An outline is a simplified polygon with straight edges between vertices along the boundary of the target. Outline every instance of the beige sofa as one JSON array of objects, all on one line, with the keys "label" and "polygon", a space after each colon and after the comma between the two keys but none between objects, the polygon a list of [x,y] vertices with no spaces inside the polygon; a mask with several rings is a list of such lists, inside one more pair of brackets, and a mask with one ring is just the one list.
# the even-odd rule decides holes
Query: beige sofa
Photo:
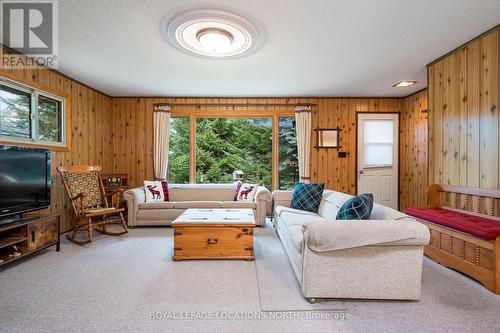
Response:
[{"label": "beige sofa", "polygon": [[428,228],[407,215],[375,203],[370,220],[354,221],[337,221],[335,218],[342,204],[351,196],[343,193],[325,190],[320,205],[318,214],[289,208],[292,195],[292,191],[274,191],[274,224],[301,287],[304,296],[312,303],[318,298],[400,299],[415,300],[420,299],[423,250],[423,246],[428,244],[430,236]]},{"label": "beige sofa", "polygon": [[236,183],[233,184],[169,184],[169,189],[170,201],[166,202],[145,203],[145,196],[144,187],[136,188],[125,191],[124,197],[127,202],[128,212],[128,223],[129,227],[144,226],[169,225],[188,208],[253,208],[256,224],[260,226],[264,225],[266,216],[270,211],[272,199],[271,194],[268,189],[262,186],[258,187],[253,201],[234,201],[236,190]]}]

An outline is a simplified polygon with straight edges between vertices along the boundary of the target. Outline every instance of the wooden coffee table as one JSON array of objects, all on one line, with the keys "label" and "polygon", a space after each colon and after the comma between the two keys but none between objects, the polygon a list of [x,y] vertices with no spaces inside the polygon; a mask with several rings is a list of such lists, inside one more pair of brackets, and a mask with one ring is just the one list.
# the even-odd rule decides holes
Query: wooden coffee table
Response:
[{"label": "wooden coffee table", "polygon": [[198,259],[235,259],[254,260],[253,241],[253,232],[255,225],[254,215],[252,209],[188,209],[171,224],[174,229],[174,254],[172,258],[174,261]]}]

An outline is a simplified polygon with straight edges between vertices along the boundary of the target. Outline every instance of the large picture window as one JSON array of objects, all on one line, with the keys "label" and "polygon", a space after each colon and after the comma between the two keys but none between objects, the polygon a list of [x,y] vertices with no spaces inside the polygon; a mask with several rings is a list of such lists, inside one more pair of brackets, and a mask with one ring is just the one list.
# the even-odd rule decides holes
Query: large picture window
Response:
[{"label": "large picture window", "polygon": [[0,78],[0,140],[10,142],[15,142],[54,145],[59,146],[65,146],[65,102],[63,98],[2,78]]},{"label": "large picture window", "polygon": [[168,178],[170,183],[233,183],[233,171],[242,170],[244,174],[243,180],[248,183],[256,183],[272,189],[292,189],[299,180],[296,131],[295,126],[295,119],[293,115],[271,115],[267,117],[249,115],[248,117],[241,116],[229,117],[225,115],[208,117],[183,113],[171,116],[170,124]]},{"label": "large picture window", "polygon": [[272,118],[197,118],[196,123],[196,183],[225,183],[233,181],[232,176],[233,171],[241,169],[244,173],[244,181],[250,183],[256,183],[272,188]]}]

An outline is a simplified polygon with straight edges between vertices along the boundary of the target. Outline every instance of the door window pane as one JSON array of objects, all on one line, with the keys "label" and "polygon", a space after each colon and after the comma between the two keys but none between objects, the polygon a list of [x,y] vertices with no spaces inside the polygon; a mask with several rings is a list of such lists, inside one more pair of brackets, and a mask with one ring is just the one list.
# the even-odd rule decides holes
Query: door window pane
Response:
[{"label": "door window pane", "polygon": [[295,183],[299,181],[298,156],[297,151],[297,142],[295,126],[295,117],[279,117],[278,128],[278,152],[279,158],[278,162],[279,182],[279,189],[284,190],[292,189],[294,187]]},{"label": "door window pane", "polygon": [[184,183],[189,183],[190,147],[189,117],[172,117],[170,121],[169,156],[168,171],[168,178],[170,183],[175,183],[179,184]]},{"label": "door window pane", "polygon": [[198,118],[196,126],[196,183],[233,183],[232,173],[236,170],[242,170],[244,174],[244,181],[250,183],[258,183],[271,189],[272,183],[272,120],[268,118]]},{"label": "door window pane", "polygon": [[58,142],[62,142],[62,117],[61,102],[41,95],[38,98],[38,139],[44,141]]},{"label": "door window pane", "polygon": [[30,118],[31,102],[31,94],[5,86],[0,86],[0,135],[5,136],[21,138],[31,138],[31,122]]},{"label": "door window pane", "polygon": [[364,137],[364,167],[392,166],[393,162],[393,140],[394,120],[365,120],[363,131]]}]

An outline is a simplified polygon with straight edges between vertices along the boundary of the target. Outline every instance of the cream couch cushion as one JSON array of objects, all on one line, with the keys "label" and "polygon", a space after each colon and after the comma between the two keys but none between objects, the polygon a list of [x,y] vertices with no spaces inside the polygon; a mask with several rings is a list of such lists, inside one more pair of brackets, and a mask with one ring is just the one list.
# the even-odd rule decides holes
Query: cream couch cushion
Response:
[{"label": "cream couch cushion", "polygon": [[182,201],[180,202],[173,202],[174,206],[174,208],[179,209],[200,208],[221,208],[223,204],[219,201]]},{"label": "cream couch cushion", "polygon": [[369,219],[372,220],[402,220],[400,219],[407,220],[414,220],[413,218],[401,212],[389,208],[379,204],[374,203],[374,206],[371,214]]},{"label": "cream couch cushion", "polygon": [[245,208],[252,208],[252,209],[257,207],[257,205],[255,202],[235,201],[223,201],[222,203],[221,201],[222,207],[223,208],[232,208],[236,209]]},{"label": "cream couch cushion", "polygon": [[169,188],[170,201],[176,202],[181,201],[206,201],[209,199],[215,201],[233,201],[236,194],[236,184],[171,184]]},{"label": "cream couch cushion", "polygon": [[284,213],[300,215],[319,216],[316,213],[307,211],[300,210],[284,206],[276,206],[275,209],[275,216],[280,216]]},{"label": "cream couch cushion", "polygon": [[319,215],[328,220],[335,220],[338,213],[343,203],[347,200],[353,196],[347,194],[330,190],[324,190],[323,194],[318,211],[318,215]]},{"label": "cream couch cushion", "polygon": [[147,203],[139,203],[139,209],[170,209],[174,208],[174,204],[171,202],[149,202]]},{"label": "cream couch cushion", "polygon": [[327,220],[322,217],[318,215],[298,214],[288,212],[284,212],[279,216],[280,221],[286,221],[285,227],[286,226],[290,226],[294,225],[301,226],[308,222],[328,222],[328,220]]},{"label": "cream couch cushion", "polygon": [[157,221],[174,220],[182,214],[185,210],[177,209],[140,209],[137,213],[137,219],[145,221]]}]

